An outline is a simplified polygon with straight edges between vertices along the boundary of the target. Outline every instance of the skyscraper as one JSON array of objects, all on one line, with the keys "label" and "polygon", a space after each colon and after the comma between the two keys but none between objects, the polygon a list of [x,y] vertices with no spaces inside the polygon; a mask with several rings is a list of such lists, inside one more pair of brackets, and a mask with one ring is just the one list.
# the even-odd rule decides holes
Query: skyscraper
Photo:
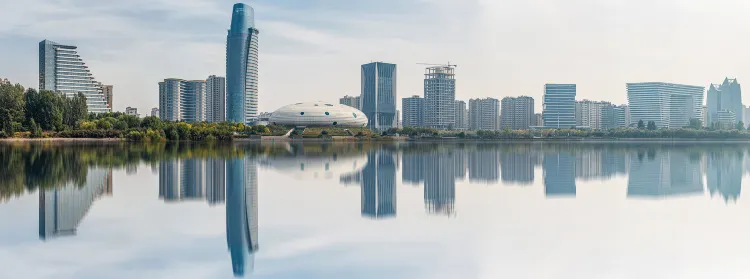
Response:
[{"label": "skyscraper", "polygon": [[518,97],[506,97],[501,100],[501,128],[504,129],[506,128],[514,130],[525,130],[534,125],[535,120],[534,111],[534,100],[532,97],[524,96]]},{"label": "skyscraper", "polygon": [[159,119],[167,121],[179,121],[181,118],[180,100],[184,90],[183,87],[183,80],[179,79],[169,78],[159,83]]},{"label": "skyscraper", "polygon": [[196,80],[188,81],[181,79],[169,78],[159,83],[159,114],[160,119],[170,121],[177,121],[198,122],[205,121],[205,114],[206,82],[201,80]]},{"label": "skyscraper", "polygon": [[360,96],[349,96],[347,95],[339,99],[339,104],[347,105],[348,106],[361,110],[361,100]]},{"label": "skyscraper", "polygon": [[[613,125],[614,119],[614,112],[607,109],[611,109],[611,103],[603,101],[597,101],[583,100],[581,101],[576,101],[576,125],[588,127],[592,129],[608,129],[609,126]],[[604,122],[609,119],[610,122],[606,123]],[[606,117],[611,117],[608,119],[604,119]]]},{"label": "skyscraper", "polygon": [[657,82],[647,82],[643,83],[627,83],[628,99],[631,118],[631,123],[654,121],[657,127],[662,128],[680,128],[688,125],[690,119],[700,119],[704,91],[704,87]]},{"label": "skyscraper", "polygon": [[498,100],[493,98],[487,98],[483,99],[469,99],[469,122],[470,130],[498,130],[500,126],[499,120],[500,116],[500,104]]},{"label": "skyscraper", "polygon": [[543,107],[543,116],[544,126],[548,128],[560,128],[567,129],[576,126],[575,109],[576,84],[545,84]]},{"label": "skyscraper", "polygon": [[424,96],[425,100],[424,113],[424,126],[436,129],[452,129],[455,124],[455,75],[453,66],[437,66],[426,68],[425,72],[424,87]]},{"label": "skyscraper", "polygon": [[423,120],[424,118],[424,99],[419,96],[415,95],[414,96],[402,99],[402,108],[403,118],[402,116],[403,127],[422,127],[424,124]]},{"label": "skyscraper", "polygon": [[397,68],[395,64],[378,62],[361,65],[361,110],[368,118],[368,128],[378,130],[386,130],[397,126],[396,120],[397,80]]},{"label": "skyscraper", "polygon": [[454,128],[458,130],[464,130],[468,129],[468,114],[467,105],[465,101],[460,100],[456,100],[456,113],[455,124]]},{"label": "skyscraper", "polygon": [[113,108],[113,85],[101,85],[103,92],[103,94],[107,103],[107,106],[112,112]]},{"label": "skyscraper", "polygon": [[630,114],[629,107],[626,105],[621,105],[617,106],[614,106],[615,127],[626,127],[630,125]]},{"label": "skyscraper", "polygon": [[708,115],[706,116],[709,125],[713,123],[717,122],[717,115],[720,110],[727,109],[734,113],[737,120],[743,120],[744,107],[743,107],[741,95],[741,87],[737,80],[725,78],[722,84],[711,84],[708,89],[706,103]]},{"label": "skyscraper", "polygon": [[226,79],[223,77],[212,75],[206,80],[206,121],[211,123],[226,122]]},{"label": "skyscraper", "polygon": [[63,95],[70,98],[82,93],[86,98],[88,112],[99,113],[111,112],[111,108],[107,104],[102,87],[94,78],[89,68],[83,61],[77,51],[77,46],[64,45],[48,40],[44,40],[39,43],[39,90],[49,90]]},{"label": "skyscraper", "polygon": [[258,110],[258,37],[259,31],[254,26],[254,8],[244,4],[238,3],[233,6],[232,22],[227,38],[226,75],[226,120],[231,122],[251,124],[257,120]]}]

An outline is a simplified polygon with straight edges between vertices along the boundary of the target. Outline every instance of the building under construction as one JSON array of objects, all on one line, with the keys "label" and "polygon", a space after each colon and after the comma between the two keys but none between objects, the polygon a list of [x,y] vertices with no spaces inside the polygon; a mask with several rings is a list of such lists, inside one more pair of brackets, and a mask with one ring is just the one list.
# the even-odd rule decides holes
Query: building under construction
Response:
[{"label": "building under construction", "polygon": [[426,68],[425,72],[424,89],[424,125],[429,128],[442,129],[453,129],[455,124],[455,82],[454,65],[439,65]]}]

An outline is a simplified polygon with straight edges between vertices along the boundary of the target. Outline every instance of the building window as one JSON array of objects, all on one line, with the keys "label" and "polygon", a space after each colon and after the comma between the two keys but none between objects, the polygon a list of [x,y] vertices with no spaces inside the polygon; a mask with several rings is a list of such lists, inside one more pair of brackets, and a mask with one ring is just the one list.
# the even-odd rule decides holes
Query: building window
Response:
[{"label": "building window", "polygon": [[327,115],[330,115],[329,112],[328,113],[326,110],[325,115],[329,116]]},{"label": "building window", "polygon": [[300,115],[304,115],[305,113],[304,112],[300,112]]},{"label": "building window", "polygon": [[336,126],[338,123],[337,122],[333,122],[333,126]]}]

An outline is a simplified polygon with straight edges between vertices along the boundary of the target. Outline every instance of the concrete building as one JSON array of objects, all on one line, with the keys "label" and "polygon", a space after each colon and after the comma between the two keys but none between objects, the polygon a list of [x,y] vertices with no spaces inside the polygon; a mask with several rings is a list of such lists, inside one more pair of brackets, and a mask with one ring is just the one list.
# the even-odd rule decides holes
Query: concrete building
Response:
[{"label": "concrete building", "polygon": [[107,101],[104,96],[102,86],[96,81],[89,68],[79,55],[76,46],[59,44],[48,40],[44,40],[39,43],[39,90],[49,90],[63,95],[70,98],[74,97],[81,93],[86,97],[88,112],[93,113],[102,113],[111,112],[111,108],[107,106]]},{"label": "concrete building", "polygon": [[452,129],[455,124],[455,76],[454,72],[455,68],[451,66],[437,66],[426,68],[425,72],[424,87],[424,126],[429,128],[442,129]]},{"label": "concrete building", "polygon": [[368,128],[376,130],[387,130],[397,126],[396,120],[397,100],[397,68],[395,64],[378,62],[361,65],[361,111],[365,113],[369,121]]},{"label": "concrete building", "polygon": [[543,126],[544,122],[543,123],[543,118],[542,113],[535,113],[535,121],[533,126]]},{"label": "concrete building", "polygon": [[140,117],[140,113],[139,115],[138,110],[139,109],[131,107],[127,107],[125,113],[127,114],[125,115]]},{"label": "concrete building", "polygon": [[737,80],[725,78],[722,84],[710,84],[707,94],[706,102],[707,110],[707,122],[710,124],[718,121],[718,113],[720,110],[727,109],[731,111],[735,114],[737,120],[742,120],[744,109],[741,96],[741,87]]},{"label": "concrete building", "polygon": [[746,128],[750,122],[750,107],[745,106],[744,108],[743,117],[743,123],[745,124]]},{"label": "concrete building", "polygon": [[196,122],[205,121],[205,103],[206,81],[196,80],[189,81],[181,79],[169,78],[159,83],[159,118],[168,121],[179,121]]},{"label": "concrete building", "polygon": [[644,83],[627,83],[627,87],[629,107],[631,115],[631,124],[636,123],[642,120],[645,124],[653,120],[658,128],[680,128],[688,125],[690,119],[700,119],[704,92],[705,87],[657,82],[646,82]]},{"label": "concrete building", "polygon": [[454,129],[460,130],[464,130],[468,129],[468,114],[467,105],[465,101],[460,100],[456,100],[456,115]]},{"label": "concrete building", "polygon": [[361,97],[359,96],[349,96],[347,95],[339,99],[339,104],[345,105],[361,110]]},{"label": "concrete building", "polygon": [[103,93],[104,96],[107,104],[107,107],[111,110],[109,111],[113,111],[113,85],[101,85]]},{"label": "concrete building", "polygon": [[629,109],[627,105],[620,105],[618,106],[614,106],[614,115],[615,127],[626,127],[631,124],[630,123],[630,113]]},{"label": "concrete building", "polygon": [[716,125],[722,129],[731,129],[735,128],[737,121],[736,116],[732,110],[726,109],[720,109],[716,114],[713,120],[712,125]]},{"label": "concrete building", "polygon": [[498,100],[493,98],[487,98],[483,99],[470,99],[469,104],[469,122],[470,130],[498,130],[500,126],[500,104]]},{"label": "concrete building", "polygon": [[402,99],[402,106],[403,118],[402,116],[403,127],[423,127],[424,111],[424,99],[419,96],[415,95],[414,96]]},{"label": "concrete building", "polygon": [[[611,103],[602,101],[597,101],[584,100],[580,101],[576,101],[576,125],[579,126],[588,127],[592,129],[607,129],[614,125],[614,113]],[[610,118],[604,120],[605,116]],[[610,121],[606,123],[605,121]]]},{"label": "concrete building", "polygon": [[153,108],[152,107],[150,116],[154,117],[158,117],[160,116],[160,112],[159,108]]},{"label": "concrete building", "polygon": [[545,84],[543,107],[543,113],[544,126],[548,128],[570,128],[576,126],[575,108],[576,84]]},{"label": "concrete building", "polygon": [[212,123],[217,123],[226,121],[226,79],[223,77],[212,75],[206,79],[206,104],[205,121]]},{"label": "concrete building", "polygon": [[524,130],[528,129],[531,126],[535,126],[534,100],[532,97],[524,96],[518,97],[506,97],[501,100],[501,129]]},{"label": "concrete building", "polygon": [[233,6],[232,21],[227,35],[226,54],[226,121],[238,123],[253,124],[256,120],[259,111],[258,104],[259,95],[258,90],[258,40],[259,30],[255,28],[253,8],[244,4],[238,3]]}]

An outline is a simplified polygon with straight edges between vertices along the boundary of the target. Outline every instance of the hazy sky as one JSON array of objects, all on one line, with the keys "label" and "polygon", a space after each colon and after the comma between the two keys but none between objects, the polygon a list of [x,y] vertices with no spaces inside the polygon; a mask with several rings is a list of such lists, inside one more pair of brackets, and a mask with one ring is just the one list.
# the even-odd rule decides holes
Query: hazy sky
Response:
[{"label": "hazy sky", "polygon": [[[603,1],[581,0],[381,0],[377,1],[333,0],[257,0],[243,2],[255,7],[256,25],[260,30],[260,111],[271,111],[291,102],[320,100],[334,102],[341,96],[360,94],[360,65],[374,60],[398,64],[398,98],[422,93],[423,67],[418,62],[457,64],[457,99],[527,95],[534,97],[539,111],[544,82],[578,83],[578,97],[620,103],[626,103],[625,82],[660,81],[706,86],[711,82],[720,83],[724,77],[750,78],[750,42],[745,35],[750,33],[750,2],[737,0],[621,0]],[[158,81],[170,77],[203,79],[212,74],[225,76],[225,40],[234,1],[222,0],[0,0],[0,75],[29,87],[38,87],[38,42],[46,38],[60,43],[76,45],[98,81],[115,85],[115,110],[123,110],[127,106],[138,107],[144,114],[158,104]]]}]

